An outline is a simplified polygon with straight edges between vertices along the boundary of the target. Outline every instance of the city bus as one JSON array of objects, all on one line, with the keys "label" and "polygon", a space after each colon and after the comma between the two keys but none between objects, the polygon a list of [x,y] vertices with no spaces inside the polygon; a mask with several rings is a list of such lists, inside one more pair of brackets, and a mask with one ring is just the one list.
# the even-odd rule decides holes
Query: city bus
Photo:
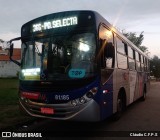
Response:
[{"label": "city bus", "polygon": [[[55,13],[43,16],[30,21],[22,26],[21,31],[21,37],[15,38],[9,41],[10,45],[10,60],[20,66],[19,79],[19,100],[20,108],[26,113],[32,116],[38,117],[49,118],[57,120],[92,121],[91,122],[106,120],[105,119],[111,116],[119,118],[126,107],[138,99],[145,100],[149,85],[149,58],[120,32],[114,28],[111,24],[95,11],[90,11],[85,10],[81,11],[68,11]],[[19,40],[22,42],[21,49],[21,62],[18,62],[12,59],[14,44],[13,42]]]}]

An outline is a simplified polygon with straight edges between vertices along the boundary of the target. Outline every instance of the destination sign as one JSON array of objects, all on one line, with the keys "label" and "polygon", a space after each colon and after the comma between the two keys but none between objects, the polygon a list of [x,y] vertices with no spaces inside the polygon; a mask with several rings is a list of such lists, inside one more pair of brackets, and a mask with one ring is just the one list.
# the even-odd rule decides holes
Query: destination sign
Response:
[{"label": "destination sign", "polygon": [[59,28],[67,26],[71,26],[79,24],[78,23],[78,19],[75,15],[74,17],[69,17],[55,20],[42,22],[41,23],[33,24],[33,29],[32,31],[34,32],[41,31],[49,29]]}]

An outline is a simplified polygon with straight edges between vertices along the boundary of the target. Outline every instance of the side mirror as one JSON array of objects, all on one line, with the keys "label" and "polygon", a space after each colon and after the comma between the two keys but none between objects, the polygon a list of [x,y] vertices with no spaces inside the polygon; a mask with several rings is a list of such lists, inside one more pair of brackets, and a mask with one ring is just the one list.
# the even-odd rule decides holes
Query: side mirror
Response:
[{"label": "side mirror", "polygon": [[21,63],[17,61],[12,58],[14,50],[14,43],[13,45],[12,41],[16,41],[22,39],[20,37],[18,38],[16,38],[9,41],[10,45],[9,53],[10,51],[9,56],[10,60],[19,66],[21,66]]},{"label": "side mirror", "polygon": [[10,59],[12,57],[13,53],[14,44],[12,43],[10,46],[10,54],[9,52],[10,55]]},{"label": "side mirror", "polygon": [[105,47],[104,50],[104,56],[107,58],[113,58],[114,56],[114,47],[112,43],[110,42],[108,42]]},{"label": "side mirror", "polygon": [[114,63],[115,59],[115,52],[114,45],[110,42],[106,44],[104,51],[104,55],[106,62],[107,67],[109,68],[113,68],[114,66],[115,61]]}]

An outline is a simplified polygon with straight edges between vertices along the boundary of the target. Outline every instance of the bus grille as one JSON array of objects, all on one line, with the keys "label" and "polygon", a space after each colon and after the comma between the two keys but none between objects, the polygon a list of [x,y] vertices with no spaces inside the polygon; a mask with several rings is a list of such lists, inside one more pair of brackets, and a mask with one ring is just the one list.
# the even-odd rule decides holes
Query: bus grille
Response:
[{"label": "bus grille", "polygon": [[[53,118],[66,118],[71,116],[77,112],[78,110],[79,109],[72,106],[67,105],[67,104],[63,106],[59,105],[55,104],[57,105],[49,104],[45,104],[41,105],[37,104],[34,102],[27,100],[30,102],[24,103],[23,104],[31,114],[39,115],[41,116],[45,116]],[[54,114],[45,114],[41,112],[41,107],[52,108],[54,109]]]}]

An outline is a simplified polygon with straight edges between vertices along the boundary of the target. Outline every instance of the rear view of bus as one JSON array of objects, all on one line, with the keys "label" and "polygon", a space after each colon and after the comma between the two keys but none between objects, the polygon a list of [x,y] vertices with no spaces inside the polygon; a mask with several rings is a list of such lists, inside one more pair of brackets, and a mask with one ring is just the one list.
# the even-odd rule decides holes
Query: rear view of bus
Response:
[{"label": "rear view of bus", "polygon": [[31,21],[27,23],[22,26],[21,34],[22,46],[22,59],[20,77],[20,85],[19,89],[20,103],[23,109],[29,114],[33,116],[42,117],[65,120],[67,119],[78,120],[93,121],[100,120],[100,109],[98,103],[94,99],[98,90],[98,73],[96,61],[96,30],[95,17],[93,12],[86,11],[82,12],[75,11],[73,12],[65,12],[57,13],[41,17]]}]

